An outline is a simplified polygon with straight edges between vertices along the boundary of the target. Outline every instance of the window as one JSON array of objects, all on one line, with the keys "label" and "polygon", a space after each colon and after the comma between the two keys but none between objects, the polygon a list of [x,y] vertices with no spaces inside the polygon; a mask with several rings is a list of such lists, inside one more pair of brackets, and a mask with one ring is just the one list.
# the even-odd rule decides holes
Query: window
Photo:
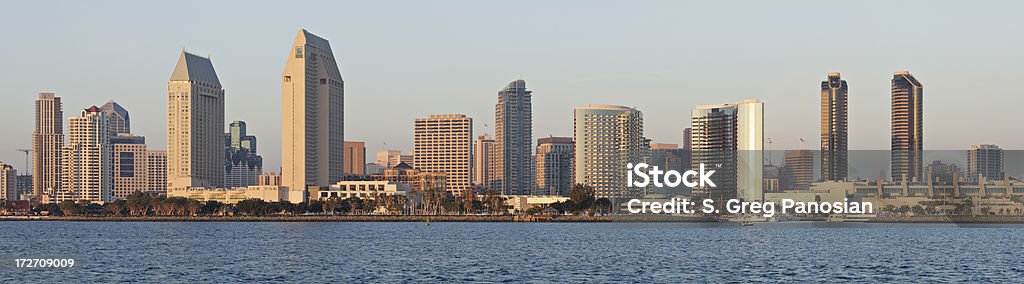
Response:
[{"label": "window", "polygon": [[286,82],[291,82],[291,76],[284,76],[283,81]]},{"label": "window", "polygon": [[320,79],[318,80],[320,80],[320,84],[323,85],[325,85],[327,82],[327,80],[322,78]]},{"label": "window", "polygon": [[303,47],[301,46],[296,46],[295,49],[295,58],[303,58]]}]

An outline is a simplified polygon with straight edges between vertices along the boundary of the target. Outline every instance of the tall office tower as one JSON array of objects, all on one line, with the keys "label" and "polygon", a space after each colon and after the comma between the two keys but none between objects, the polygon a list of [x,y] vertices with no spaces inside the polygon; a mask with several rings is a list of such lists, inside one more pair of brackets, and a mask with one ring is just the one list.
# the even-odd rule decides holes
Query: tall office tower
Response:
[{"label": "tall office tower", "polygon": [[984,177],[988,180],[1002,180],[1004,177],[1004,158],[1003,149],[996,145],[986,144],[980,145],[971,145],[968,150],[968,178],[974,180],[978,179],[979,175]]},{"label": "tall office tower", "polygon": [[697,169],[703,164],[707,167],[715,165],[721,165],[716,171],[717,178],[713,179],[716,187],[701,188],[708,197],[720,202],[730,199],[739,198],[748,201],[758,201],[763,199],[763,103],[755,99],[742,101],[736,104],[702,105],[695,108],[692,112],[691,122],[692,126],[692,168]]},{"label": "tall office tower", "polygon": [[381,150],[376,152],[376,159],[375,163],[386,168],[396,166],[400,161],[401,151],[397,150]]},{"label": "tall office tower", "polygon": [[[663,171],[674,170],[682,173],[690,168],[689,151],[684,149],[680,149],[678,144],[669,144],[657,143],[651,145],[651,151],[650,166],[656,166]],[[684,195],[691,195],[690,189],[682,185],[675,188],[664,187],[660,188],[654,188],[654,193],[658,194],[675,195],[679,194]]]},{"label": "tall office tower", "polygon": [[224,187],[233,188],[252,186],[258,184],[258,178],[262,173],[262,158],[257,151],[257,137],[247,134],[247,124],[243,121],[234,121],[229,126],[229,133],[224,134],[225,140],[224,144],[225,154]]},{"label": "tall office tower", "polygon": [[[110,138],[110,143],[112,146],[112,164],[113,168],[112,173],[113,178],[112,191],[113,199],[124,199],[136,192],[150,192],[149,175],[149,165],[147,149],[145,137],[123,133]],[[101,108],[105,116],[109,113],[105,110]],[[115,121],[107,116],[108,120]]]},{"label": "tall office tower", "polygon": [[540,195],[568,196],[573,184],[573,168],[574,143],[572,137],[549,137],[538,139],[536,150],[535,181],[536,185],[533,194]]},{"label": "tall office tower", "polygon": [[891,176],[894,181],[900,181],[905,177],[907,181],[913,181],[922,177],[923,159],[923,86],[916,78],[907,71],[900,71],[895,73],[892,80],[891,121]]},{"label": "tall office tower", "polygon": [[795,190],[793,189],[805,190],[809,189],[811,184],[814,180],[814,153],[810,150],[787,150],[785,153],[783,172],[783,176],[784,184],[782,185],[784,190]]},{"label": "tall office tower", "polygon": [[164,150],[147,150],[146,152],[147,179],[148,187],[147,191],[151,193],[166,193],[167,189],[167,152]]},{"label": "tall office tower", "polygon": [[529,194],[532,188],[531,168],[532,158],[532,105],[531,101],[532,91],[526,89],[526,84],[524,80],[517,80],[510,83],[498,92],[498,102],[495,107],[495,132],[494,155],[491,156],[494,166],[491,170],[494,175],[488,176],[491,180],[491,188],[503,193],[516,195]]},{"label": "tall office tower", "polygon": [[40,93],[35,103],[35,122],[33,136],[33,194],[37,200],[42,201],[43,193],[53,194],[55,190],[60,188],[61,182],[61,153],[63,146],[63,115],[61,98],[51,93]]},{"label": "tall office tower", "polygon": [[491,154],[493,150],[495,141],[489,135],[485,134],[485,135],[480,136],[474,141],[473,152],[473,185],[487,187],[489,186],[489,172],[492,170],[489,166],[491,159]]},{"label": "tall office tower", "polygon": [[126,134],[131,133],[130,128],[130,119],[129,112],[119,104],[113,101],[109,101],[100,107],[101,111],[105,113],[109,120],[110,130],[110,136],[115,137],[119,134]]},{"label": "tall office tower", "polygon": [[433,173],[443,173],[447,175],[447,191],[456,196],[460,196],[471,189],[472,173],[472,119],[462,114],[438,114],[423,118],[416,118],[414,124],[414,161],[417,168],[424,172]]},{"label": "tall office tower", "polygon": [[822,181],[841,181],[846,180],[848,163],[848,89],[847,82],[841,79],[839,72],[829,72],[826,81],[821,81],[821,111],[820,115],[821,121],[821,135],[820,139],[821,149]]},{"label": "tall office tower", "polygon": [[692,150],[692,128],[684,128],[682,136],[683,136],[682,145],[683,145],[682,149],[687,151]]},{"label": "tall office tower", "polygon": [[282,80],[282,108],[283,112],[282,135],[282,184],[294,190],[304,189],[308,186],[328,186],[341,180],[344,174],[343,160],[344,136],[344,83],[336,61],[328,41],[302,29],[298,33],[289,53]]},{"label": "tall office tower", "polygon": [[222,187],[224,183],[224,152],[223,139],[225,95],[210,59],[182,51],[178,61],[168,82],[167,113],[167,176],[169,188],[207,187]]},{"label": "tall office tower", "polygon": [[344,174],[351,176],[361,176],[366,175],[365,165],[366,163],[366,155],[365,142],[357,141],[344,141]]},{"label": "tall office tower", "polygon": [[11,165],[0,162],[0,199],[3,199],[7,201],[19,200],[18,194],[17,175],[15,168]]},{"label": "tall office tower", "polygon": [[650,140],[642,136],[644,131],[642,113],[638,110],[629,107],[608,105],[589,105],[574,108],[574,182],[595,188],[595,198],[635,198],[647,193],[647,189],[627,186],[627,164],[648,163],[650,156]]},{"label": "tall office tower", "polygon": [[69,118],[68,140],[62,149],[61,186],[56,195],[56,202],[70,200],[75,202],[84,200],[99,203],[112,202],[112,148],[110,144],[109,129],[109,120],[98,107],[93,106],[82,111],[80,117],[73,117]]}]

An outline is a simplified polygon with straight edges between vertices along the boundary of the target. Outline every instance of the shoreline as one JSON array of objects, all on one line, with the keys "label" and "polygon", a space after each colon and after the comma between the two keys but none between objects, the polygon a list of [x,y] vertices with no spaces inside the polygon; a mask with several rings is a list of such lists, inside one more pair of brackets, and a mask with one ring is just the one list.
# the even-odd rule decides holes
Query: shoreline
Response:
[{"label": "shoreline", "polygon": [[[683,223],[724,222],[718,218],[711,216],[634,215],[584,216],[523,216],[501,215],[474,215],[470,216],[454,215],[365,215],[303,216],[275,215],[277,216],[0,216],[0,221],[55,221],[78,222],[453,222],[462,223],[485,222],[499,222],[512,223],[516,222],[535,223],[601,223],[618,222],[651,223]],[[976,216],[901,216],[877,217],[862,222],[868,223],[934,223],[957,224],[1024,224],[1024,216],[1005,216],[980,215]],[[826,222],[824,218],[802,218],[790,222]]]}]

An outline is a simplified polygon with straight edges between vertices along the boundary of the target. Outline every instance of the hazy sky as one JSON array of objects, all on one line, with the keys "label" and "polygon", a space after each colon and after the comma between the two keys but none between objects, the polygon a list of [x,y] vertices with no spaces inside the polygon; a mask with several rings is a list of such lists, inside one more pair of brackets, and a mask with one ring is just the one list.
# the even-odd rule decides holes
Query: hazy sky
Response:
[{"label": "hazy sky", "polygon": [[756,97],[766,102],[766,134],[775,141],[773,149],[818,148],[820,83],[829,71],[840,71],[850,86],[850,149],[889,149],[889,84],[894,70],[910,70],[925,86],[925,148],[930,149],[965,149],[969,144],[996,143],[1008,149],[1024,149],[1020,126],[1024,92],[1016,83],[1024,74],[1024,23],[1021,2],[839,1],[437,1],[284,2],[172,1],[8,1],[0,11],[0,98],[9,108],[0,114],[3,123],[0,159],[23,170],[24,156],[14,149],[31,148],[33,101],[39,91],[52,91],[64,99],[65,118],[77,115],[83,108],[115,99],[131,112],[133,132],[146,136],[151,149],[165,149],[166,83],[182,48],[211,58],[226,92],[226,121],[244,120],[258,140],[266,171],[277,171],[280,165],[281,73],[297,29],[304,28],[330,41],[346,83],[346,140],[367,141],[368,159],[385,146],[406,151],[412,148],[412,119],[434,113],[465,113],[475,119],[475,134],[493,133],[493,113],[497,91],[511,80],[523,78],[533,91],[534,137],[572,136],[572,107],[588,104],[616,104],[636,107],[644,113],[647,136],[659,143],[681,143],[681,130],[689,124],[689,109],[698,104],[729,103]]}]

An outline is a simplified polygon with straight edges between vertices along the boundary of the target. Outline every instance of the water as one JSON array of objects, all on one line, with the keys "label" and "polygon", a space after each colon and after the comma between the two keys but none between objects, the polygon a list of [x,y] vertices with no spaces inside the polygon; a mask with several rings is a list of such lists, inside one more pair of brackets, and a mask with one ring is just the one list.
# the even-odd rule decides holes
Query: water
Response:
[{"label": "water", "polygon": [[146,282],[235,282],[259,280],[302,282],[629,282],[660,282],[731,281],[754,282],[794,281],[975,282],[1014,282],[1024,275],[1024,225],[982,225],[966,227],[948,224],[866,224],[810,222],[760,224],[744,227],[726,223],[590,223],[559,224],[531,223],[384,223],[210,223],[195,222],[168,223],[95,222],[0,222],[0,255],[7,259],[18,257],[75,257],[81,267],[61,270],[25,270],[6,263],[0,269],[0,282],[109,282],[134,280]]}]

